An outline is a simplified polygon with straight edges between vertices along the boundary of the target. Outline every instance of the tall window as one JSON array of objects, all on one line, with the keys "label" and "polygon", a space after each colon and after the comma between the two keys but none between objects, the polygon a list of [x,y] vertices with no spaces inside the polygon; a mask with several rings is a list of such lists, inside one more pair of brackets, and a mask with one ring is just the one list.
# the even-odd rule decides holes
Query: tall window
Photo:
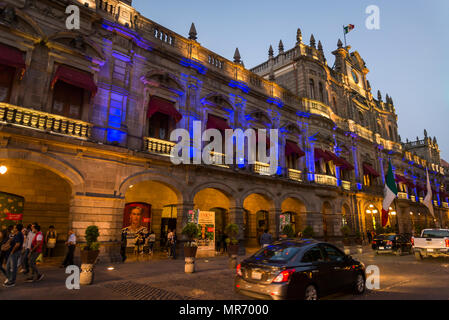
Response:
[{"label": "tall window", "polygon": [[310,92],[310,97],[311,99],[315,99],[315,91],[314,80],[312,79],[309,80]]},{"label": "tall window", "polygon": [[169,139],[169,135],[171,131],[174,127],[174,122],[171,117],[165,114],[158,112],[156,112],[149,120],[149,136],[155,138],[164,140],[168,140]]},{"label": "tall window", "polygon": [[0,102],[7,102],[7,104],[10,100],[13,81],[15,74],[15,68],[7,66],[1,65],[0,66]]},{"label": "tall window", "polygon": [[320,81],[319,83],[319,89],[320,101],[325,102],[324,95],[324,90],[323,85]]},{"label": "tall window", "polygon": [[389,134],[390,140],[394,140],[394,138],[392,128],[393,127],[389,126]]},{"label": "tall window", "polygon": [[84,98],[85,90],[79,87],[74,86],[62,81],[58,81],[54,87],[53,101],[52,108],[52,113],[62,115],[62,116],[77,119],[81,119],[82,113],[82,109]]}]

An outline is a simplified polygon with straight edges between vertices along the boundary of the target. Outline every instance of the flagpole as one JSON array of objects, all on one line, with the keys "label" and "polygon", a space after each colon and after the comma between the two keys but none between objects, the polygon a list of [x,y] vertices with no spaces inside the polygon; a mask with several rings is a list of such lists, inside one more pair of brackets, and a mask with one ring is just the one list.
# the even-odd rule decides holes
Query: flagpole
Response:
[{"label": "flagpole", "polygon": [[343,25],[344,40],[345,48],[345,50],[347,46],[346,42],[346,39],[345,26]]}]

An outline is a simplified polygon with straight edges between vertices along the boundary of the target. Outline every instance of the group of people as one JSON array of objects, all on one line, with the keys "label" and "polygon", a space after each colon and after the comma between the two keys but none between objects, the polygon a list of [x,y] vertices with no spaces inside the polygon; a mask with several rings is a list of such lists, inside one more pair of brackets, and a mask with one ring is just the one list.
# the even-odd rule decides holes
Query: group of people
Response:
[{"label": "group of people", "polygon": [[[25,282],[36,282],[41,280],[44,276],[37,267],[38,260],[43,256],[53,257],[56,245],[57,237],[57,233],[54,226],[50,226],[45,236],[42,234],[41,227],[37,222],[35,222],[25,227],[20,223],[3,228],[0,232],[0,271],[6,278],[4,282],[4,287],[10,287],[15,286],[18,271],[27,276]],[[73,259],[76,243],[76,237],[74,232],[70,229],[67,243],[68,251],[61,267],[66,267],[74,264]],[[45,253],[43,251],[45,243]]]},{"label": "group of people", "polygon": [[223,233],[220,231],[219,230],[216,236],[216,249],[217,253],[226,253],[227,251],[227,244],[226,239],[229,237],[225,234],[227,233]]},{"label": "group of people", "polygon": [[[36,222],[24,228],[22,224],[17,224],[2,230],[0,237],[1,248],[0,257],[0,270],[6,278],[4,282],[4,287],[11,287],[15,286],[17,275],[18,267],[22,266],[22,274],[29,275],[26,279],[27,282],[41,281],[44,276],[37,268],[36,261],[42,251],[44,241],[44,237],[41,231],[41,227]],[[6,271],[3,265],[6,261]]]}]

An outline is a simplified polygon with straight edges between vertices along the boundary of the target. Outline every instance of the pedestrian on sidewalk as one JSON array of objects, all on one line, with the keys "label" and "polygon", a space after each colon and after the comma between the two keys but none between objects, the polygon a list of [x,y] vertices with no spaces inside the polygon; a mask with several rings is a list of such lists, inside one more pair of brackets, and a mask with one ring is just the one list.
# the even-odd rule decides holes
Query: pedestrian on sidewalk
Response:
[{"label": "pedestrian on sidewalk", "polygon": [[0,236],[0,270],[5,277],[7,277],[6,272],[6,271],[3,267],[3,265],[7,262],[9,255],[11,251],[11,246],[10,248],[9,243],[14,235],[12,234],[13,226],[11,225],[2,230]]},{"label": "pedestrian on sidewalk", "polygon": [[29,273],[30,266],[29,265],[29,254],[32,246],[32,242],[35,235],[35,234],[32,229],[32,225],[31,224],[27,226],[26,230],[26,235],[24,239],[24,244],[22,252],[21,262],[22,272],[25,275]]},{"label": "pedestrian on sidewalk", "polygon": [[52,257],[53,255],[56,244],[57,238],[57,233],[55,227],[52,225],[50,225],[45,237],[46,249],[45,254],[46,258],[47,256]]},{"label": "pedestrian on sidewalk", "polygon": [[270,233],[268,233],[268,229],[265,229],[263,234],[261,235],[260,239],[260,243],[262,247],[265,247],[271,244],[272,242],[272,237]]},{"label": "pedestrian on sidewalk", "polygon": [[41,281],[44,275],[40,273],[36,265],[36,261],[38,257],[42,252],[43,243],[44,239],[40,226],[36,224],[32,224],[32,231],[34,236],[31,243],[31,248],[29,252],[29,264],[31,268],[32,273],[30,277],[25,280],[28,282]]},{"label": "pedestrian on sidewalk", "polygon": [[18,224],[14,226],[13,231],[14,236],[9,243],[11,250],[7,262],[6,267],[6,271],[7,279],[4,284],[5,287],[11,287],[15,286],[16,278],[17,274],[18,262],[21,252],[23,245],[24,237],[22,232],[23,226],[22,224]]},{"label": "pedestrian on sidewalk", "polygon": [[156,236],[153,230],[151,230],[148,237],[149,253],[149,254],[153,255],[154,249],[154,245],[156,240]]},{"label": "pedestrian on sidewalk", "polygon": [[120,252],[122,259],[122,263],[123,261],[124,263],[127,258],[126,254],[127,244],[127,233],[128,233],[126,228],[124,229],[122,229],[121,238],[121,245]]},{"label": "pedestrian on sidewalk", "polygon": [[367,232],[367,238],[370,245],[372,241],[372,236],[371,231],[367,231],[366,234]]},{"label": "pedestrian on sidewalk", "polygon": [[166,245],[167,251],[167,256],[170,257],[172,256],[172,252],[171,251],[172,247],[172,243],[173,235],[172,229],[169,229],[167,235]]},{"label": "pedestrian on sidewalk", "polygon": [[173,230],[172,235],[173,233],[171,243],[171,255],[173,259],[176,259],[176,249],[177,239],[176,230]]},{"label": "pedestrian on sidewalk", "polygon": [[68,249],[66,256],[61,266],[61,267],[65,267],[64,268],[70,265],[74,265],[74,260],[73,262],[75,248],[76,246],[76,236],[73,230],[69,230],[68,235],[68,239],[65,244],[67,245]]}]

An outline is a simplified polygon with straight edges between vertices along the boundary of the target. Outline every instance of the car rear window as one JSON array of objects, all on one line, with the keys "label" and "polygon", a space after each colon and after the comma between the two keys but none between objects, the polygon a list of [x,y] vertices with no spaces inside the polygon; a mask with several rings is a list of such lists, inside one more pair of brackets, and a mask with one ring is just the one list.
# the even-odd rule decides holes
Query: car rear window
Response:
[{"label": "car rear window", "polygon": [[424,230],[422,236],[424,238],[440,238],[449,237],[449,231],[447,230]]},{"label": "car rear window", "polygon": [[396,240],[394,239],[398,236],[394,235],[390,235],[390,237],[389,235],[387,239],[390,240]]},{"label": "car rear window", "polygon": [[385,237],[382,235],[377,235],[379,236],[375,236],[374,240],[384,240]]},{"label": "car rear window", "polygon": [[302,248],[296,246],[274,245],[270,245],[258,251],[253,257],[254,258],[260,260],[272,262],[284,262],[288,261],[296,255]]}]

